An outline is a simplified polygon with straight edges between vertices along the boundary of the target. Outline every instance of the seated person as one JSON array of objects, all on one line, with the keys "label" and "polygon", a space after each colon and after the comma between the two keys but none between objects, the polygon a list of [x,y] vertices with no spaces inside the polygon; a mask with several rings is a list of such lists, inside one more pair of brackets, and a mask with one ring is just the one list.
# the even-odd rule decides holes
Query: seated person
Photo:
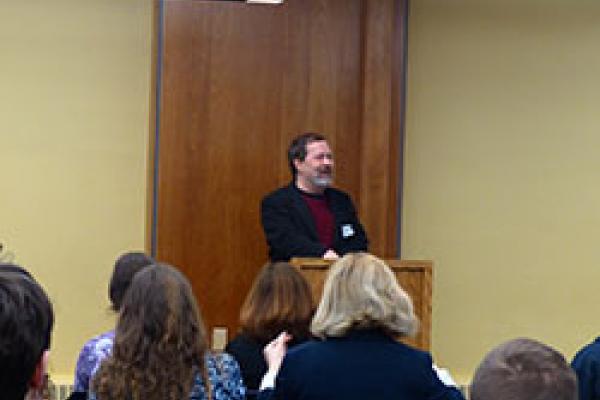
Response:
[{"label": "seated person", "polygon": [[17,266],[10,264],[0,264],[0,328],[0,383],[1,399],[6,400],[41,400],[47,383],[46,374],[51,335],[54,319],[52,306],[45,292],[27,271]]},{"label": "seated person", "polygon": [[[76,367],[73,393],[70,398],[72,400],[79,398],[85,399],[88,391],[91,379],[97,370],[102,360],[110,354],[114,339],[114,330],[110,330],[95,337],[86,342],[79,355]],[[142,269],[152,264],[153,260],[145,254],[140,252],[129,252],[120,256],[116,261],[110,282],[108,292],[111,303],[111,309],[116,312],[119,312],[123,298],[135,274]],[[79,396],[78,392],[84,394]]]},{"label": "seated person", "polygon": [[261,386],[258,399],[297,400],[301,399],[320,400],[362,400],[366,399],[389,400],[405,399],[418,400],[462,400],[463,396],[456,387],[444,385],[434,370],[431,355],[402,343],[396,339],[415,333],[417,322],[410,297],[398,284],[394,272],[381,260],[367,253],[346,254],[331,267],[323,289],[323,295],[311,324],[311,331],[321,341],[310,341],[289,350],[283,359],[285,344],[290,337],[284,332],[264,349],[269,368]]},{"label": "seated person", "polygon": [[582,348],[575,356],[571,364],[578,378],[579,398],[581,400],[596,400],[600,399],[600,337],[593,342]]},{"label": "seated person", "polygon": [[287,263],[280,262],[266,264],[261,270],[247,296],[240,312],[240,332],[227,346],[224,350],[236,358],[240,366],[244,382],[248,390],[247,399],[254,399],[258,390],[262,376],[266,373],[267,367],[263,352],[265,345],[271,341],[282,331],[287,331],[292,337],[290,346],[307,341],[310,336],[309,327],[312,314],[312,296],[308,284],[296,268]]},{"label": "seated person", "polygon": [[470,395],[470,400],[577,400],[577,384],[575,375],[562,355],[550,347],[534,340],[525,338],[521,338],[509,341],[497,347],[487,354],[475,372],[471,386]]},{"label": "seated person", "polygon": [[205,400],[240,400],[244,398],[245,391],[238,365],[232,357],[224,353],[218,355],[209,353],[206,332],[190,284],[183,274],[173,267],[161,264],[156,264],[145,268],[136,274],[123,300],[116,328],[112,353],[102,363],[92,381],[90,399],[107,400],[137,399],[150,400],[180,399]]}]

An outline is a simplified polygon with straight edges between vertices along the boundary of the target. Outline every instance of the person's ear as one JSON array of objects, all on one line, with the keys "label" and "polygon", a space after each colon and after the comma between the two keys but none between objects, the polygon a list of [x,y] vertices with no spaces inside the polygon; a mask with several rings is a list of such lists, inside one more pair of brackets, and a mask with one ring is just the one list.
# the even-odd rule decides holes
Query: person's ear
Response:
[{"label": "person's ear", "polygon": [[295,159],[293,159],[293,163],[296,171],[300,170],[299,169],[299,166],[304,162],[302,161],[298,158]]},{"label": "person's ear", "polygon": [[35,368],[34,373],[30,382],[30,387],[33,389],[39,389],[43,388],[46,382],[46,379],[48,363],[49,351],[45,350],[39,360]]}]

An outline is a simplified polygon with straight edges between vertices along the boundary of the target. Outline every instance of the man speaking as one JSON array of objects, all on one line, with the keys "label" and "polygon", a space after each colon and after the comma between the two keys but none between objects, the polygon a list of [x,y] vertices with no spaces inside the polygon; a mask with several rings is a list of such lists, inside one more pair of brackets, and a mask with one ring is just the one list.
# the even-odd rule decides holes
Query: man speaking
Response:
[{"label": "man speaking", "polygon": [[293,178],[289,185],[278,189],[265,197],[261,205],[261,219],[268,245],[270,257],[273,261],[286,261],[293,257],[321,257],[332,260],[351,251],[366,251],[368,243],[365,232],[357,217],[352,201],[347,194],[332,187],[334,162],[332,152],[324,136],[316,133],[305,133],[295,138],[290,145],[288,151],[288,159]]}]

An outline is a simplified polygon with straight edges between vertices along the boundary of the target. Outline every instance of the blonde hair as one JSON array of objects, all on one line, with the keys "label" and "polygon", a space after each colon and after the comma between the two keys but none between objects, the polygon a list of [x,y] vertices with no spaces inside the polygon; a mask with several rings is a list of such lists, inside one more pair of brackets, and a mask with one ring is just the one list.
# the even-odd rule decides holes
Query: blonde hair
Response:
[{"label": "blonde hair", "polygon": [[344,336],[350,329],[381,329],[392,336],[398,337],[415,335],[417,328],[418,322],[413,310],[412,302],[409,296],[399,285],[391,269],[380,259],[370,254],[364,253],[352,253],[346,255],[337,261],[331,268],[325,283],[322,298],[319,304],[311,325],[311,330],[314,335],[322,338]]}]

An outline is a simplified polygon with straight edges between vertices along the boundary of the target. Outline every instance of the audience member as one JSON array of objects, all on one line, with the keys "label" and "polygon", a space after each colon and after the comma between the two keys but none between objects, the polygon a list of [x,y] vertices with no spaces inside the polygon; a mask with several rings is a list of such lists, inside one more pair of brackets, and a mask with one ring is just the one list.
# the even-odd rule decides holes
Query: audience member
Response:
[{"label": "audience member", "polygon": [[92,381],[90,398],[101,400],[139,399],[148,400],[183,399],[239,400],[244,398],[245,391],[238,365],[232,357],[224,353],[219,355],[211,354],[207,348],[206,332],[189,282],[177,269],[166,265],[156,264],[143,269],[135,275],[122,303],[115,333],[114,345],[111,355],[104,360]]},{"label": "audience member", "polygon": [[46,374],[49,348],[54,319],[52,306],[45,292],[36,282],[27,271],[18,266],[10,264],[0,264],[0,386],[1,398],[5,400],[21,400],[25,399],[36,400],[42,399],[46,383]]},{"label": "audience member", "polygon": [[578,352],[574,358],[571,364],[578,378],[579,398],[581,400],[596,400],[600,399],[600,337],[593,342],[587,345]]},{"label": "audience member", "polygon": [[309,327],[312,314],[312,296],[308,284],[296,268],[287,263],[278,262],[267,264],[262,268],[246,298],[240,313],[241,332],[227,346],[225,350],[236,358],[240,366],[245,384],[248,390],[247,399],[255,399],[261,380],[267,369],[267,365],[263,353],[264,346],[274,339],[282,331],[287,331],[292,337],[289,347],[310,339]]},{"label": "audience member", "polygon": [[562,355],[550,347],[534,340],[525,338],[521,338],[506,342],[492,350],[483,360],[477,369],[472,382],[470,400],[577,400],[577,384],[575,374]]},{"label": "audience member", "polygon": [[[78,358],[75,372],[74,387],[74,394],[70,396],[72,400],[79,398],[84,398],[87,396],[77,395],[80,393],[86,394],[89,389],[89,385],[93,376],[98,369],[101,362],[110,354],[113,344],[115,334],[114,329],[99,335],[89,340],[83,347]],[[109,286],[108,292],[112,310],[119,313],[124,296],[130,285],[134,275],[142,269],[152,264],[153,262],[152,258],[141,252],[129,252],[122,255],[116,260]]]},{"label": "audience member", "polygon": [[400,337],[415,334],[417,322],[410,297],[399,286],[393,273],[383,261],[368,253],[347,254],[332,266],[325,283],[322,298],[312,322],[311,331],[321,341],[310,341],[289,350],[284,358],[285,344],[290,338],[285,332],[264,348],[269,369],[263,380],[258,399],[360,400],[369,399],[387,400],[396,399],[424,400],[429,399],[446,400],[463,398],[457,388],[445,385],[439,378],[433,368],[431,356],[427,353],[410,347],[398,341]]}]

